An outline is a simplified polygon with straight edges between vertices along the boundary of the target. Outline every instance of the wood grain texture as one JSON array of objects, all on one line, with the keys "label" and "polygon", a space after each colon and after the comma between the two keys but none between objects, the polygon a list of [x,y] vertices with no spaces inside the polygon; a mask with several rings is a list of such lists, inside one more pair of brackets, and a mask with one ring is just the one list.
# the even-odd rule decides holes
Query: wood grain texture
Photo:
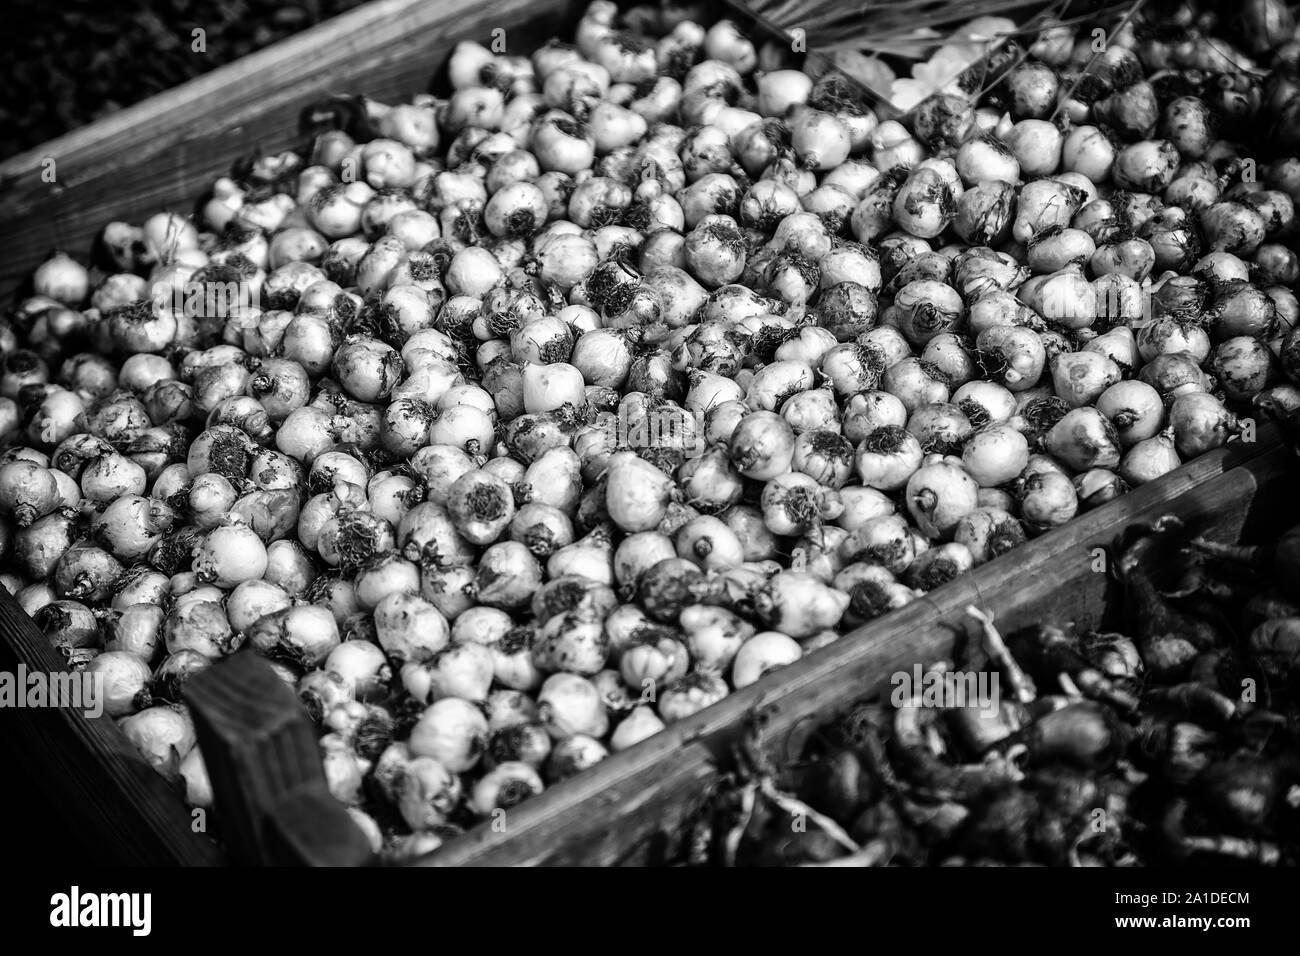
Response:
[{"label": "wood grain texture", "polygon": [[[505,29],[507,51],[527,53],[568,19],[575,19],[582,5],[572,0],[494,0],[490,3],[467,3],[462,0],[377,0],[164,93],[0,163],[0,301],[5,301],[52,248],[59,247],[78,255],[88,251],[97,232],[111,220],[139,221],[165,208],[189,213],[203,188],[256,148],[274,152],[296,144],[299,111],[329,93],[361,93],[386,102],[425,90],[456,43],[467,38],[489,44],[493,28]],[[55,160],[56,183],[41,181],[46,159]]]},{"label": "wood grain texture", "polygon": [[[221,862],[222,855],[206,836],[194,833],[180,794],[145,762],[109,716],[89,718],[80,710],[68,708],[7,708],[0,709],[7,746],[15,750],[19,772],[4,780],[4,786],[28,788],[37,792],[33,796],[64,816],[77,820],[86,855],[80,862],[140,866],[209,865]],[[66,672],[68,668],[36,625],[6,590],[0,587],[0,669],[14,673],[21,662],[29,672]]]},{"label": "wood grain texture", "polygon": [[340,804],[328,794],[315,731],[295,693],[258,654],[246,649],[207,668],[186,684],[184,695],[192,711],[200,746],[212,782],[215,812],[220,820],[232,858],[240,863],[270,865],[357,865],[368,861],[371,853],[364,836]]},{"label": "wood grain texture", "polygon": [[1043,536],[777,672],[629,750],[610,757],[591,772],[565,782],[508,813],[503,832],[482,825],[419,861],[421,865],[613,865],[670,838],[717,777],[717,764],[751,720],[761,715],[767,745],[776,753],[797,754],[815,715],[828,715],[876,691],[893,671],[949,656],[965,607],[972,604],[994,610],[999,627],[1008,632],[1046,619],[1092,627],[1118,591],[1112,576],[1094,571],[1095,548],[1109,548],[1129,525],[1172,512],[1206,533],[1233,539],[1240,531],[1261,485],[1277,491],[1294,457],[1276,444],[1276,432],[1267,428],[1258,443],[1214,451],[1167,476]]},{"label": "wood grain texture", "polygon": [[269,814],[267,834],[268,862],[274,865],[302,865],[324,867],[371,865],[377,862],[366,837],[353,822],[322,780],[298,789],[279,800]]}]

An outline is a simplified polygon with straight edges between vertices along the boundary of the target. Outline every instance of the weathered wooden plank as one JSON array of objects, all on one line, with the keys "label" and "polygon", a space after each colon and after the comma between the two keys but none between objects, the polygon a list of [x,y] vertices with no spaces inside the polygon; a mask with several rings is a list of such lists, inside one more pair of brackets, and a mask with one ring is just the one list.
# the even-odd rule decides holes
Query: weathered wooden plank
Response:
[{"label": "weathered wooden plank", "polygon": [[377,862],[364,835],[350,819],[322,780],[284,796],[271,811],[268,820],[268,862],[274,865],[304,865],[326,867],[368,865]]},{"label": "weathered wooden plank", "polygon": [[298,862],[308,865],[357,865],[368,861],[372,854],[364,836],[339,803],[329,796],[314,730],[294,691],[253,651],[243,651],[213,665],[187,683],[184,694],[192,712],[201,749],[212,781],[215,808],[232,858],[240,863],[274,865]]}]

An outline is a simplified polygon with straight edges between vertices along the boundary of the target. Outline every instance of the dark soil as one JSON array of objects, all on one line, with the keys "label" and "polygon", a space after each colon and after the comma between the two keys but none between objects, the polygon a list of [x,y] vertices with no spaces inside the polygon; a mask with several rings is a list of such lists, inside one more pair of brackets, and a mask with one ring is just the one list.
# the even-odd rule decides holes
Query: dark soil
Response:
[{"label": "dark soil", "polygon": [[[140,101],[357,6],[363,0],[295,0],[287,4],[261,0],[12,0],[6,6],[6,31],[0,31],[0,156],[10,156]],[[194,30],[202,30],[201,43]]]}]

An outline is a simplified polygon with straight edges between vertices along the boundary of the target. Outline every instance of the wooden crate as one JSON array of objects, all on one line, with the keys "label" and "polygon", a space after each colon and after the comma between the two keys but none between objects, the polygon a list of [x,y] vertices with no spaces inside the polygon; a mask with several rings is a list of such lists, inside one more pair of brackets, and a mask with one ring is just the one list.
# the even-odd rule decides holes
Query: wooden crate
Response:
[{"label": "wooden crate", "polygon": [[[1266,429],[1257,443],[1219,450],[1012,553],[864,628],[510,812],[503,831],[482,825],[422,860],[426,865],[620,863],[649,861],[717,775],[717,763],[754,713],[764,713],[772,745],[796,749],[808,719],[860,698],[898,669],[947,654],[953,625],[969,602],[991,607],[1006,628],[1051,614],[1060,620],[1095,621],[1115,585],[1108,575],[1093,573],[1093,548],[1109,545],[1128,524],[1172,510],[1222,538],[1234,538],[1266,499],[1274,508],[1289,459]],[[163,208],[188,208],[196,191],[256,146],[271,152],[295,144],[298,111],[324,92],[359,92],[392,101],[426,88],[456,41],[490,41],[493,28],[504,28],[511,51],[526,52],[548,35],[567,35],[584,5],[578,0],[499,0],[477,6],[457,0],[380,0],[0,165],[0,296],[9,294],[51,246],[84,252],[103,223],[116,218],[138,221]],[[323,793],[319,762],[303,718],[278,690],[252,655],[240,654],[195,680],[197,722],[214,778],[229,851],[242,860],[356,863],[367,856],[346,816]],[[194,831],[180,795],[149,769],[112,722],[64,710],[18,710],[12,734],[43,797],[79,807],[86,838],[114,859],[141,864],[210,864],[228,860],[207,837]],[[12,598],[0,588],[0,669],[59,670],[64,664]],[[56,182],[41,179],[46,159],[55,159]]]},{"label": "wooden crate", "polygon": [[[1236,541],[1252,519],[1274,529],[1300,518],[1300,506],[1288,492],[1296,470],[1294,455],[1277,442],[1275,430],[1263,429],[1258,442],[1223,448],[1035,540],[843,638],[627,751],[509,811],[503,828],[484,823],[424,858],[420,865],[609,865],[652,862],[719,775],[719,766],[755,715],[764,719],[766,743],[783,755],[797,753],[814,721],[879,689],[895,671],[948,656],[965,606],[989,608],[1006,631],[1043,620],[1095,626],[1118,592],[1106,552],[1129,526],[1172,512],[1205,535]],[[191,701],[218,798],[218,815],[238,859],[263,862],[360,863],[369,855],[342,809],[327,798],[311,731],[291,692],[249,651],[216,665],[196,678]],[[49,792],[84,807],[87,830],[134,862],[210,864],[223,860],[208,839],[194,832],[180,798],[137,755],[113,723],[68,710],[17,711],[24,722],[15,730]],[[30,619],[0,589],[0,666],[48,670],[64,667]]]}]

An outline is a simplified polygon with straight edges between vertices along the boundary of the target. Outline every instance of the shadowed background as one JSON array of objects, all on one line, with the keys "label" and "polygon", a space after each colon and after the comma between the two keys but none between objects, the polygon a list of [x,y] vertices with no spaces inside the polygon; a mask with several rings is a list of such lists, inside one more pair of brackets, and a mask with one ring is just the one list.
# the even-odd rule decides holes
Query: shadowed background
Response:
[{"label": "shadowed background", "polygon": [[[362,0],[171,0],[11,0],[5,7],[9,29],[0,32],[0,157],[10,156],[162,91],[361,4]],[[197,27],[205,30],[206,52],[192,52],[193,32]]]}]

